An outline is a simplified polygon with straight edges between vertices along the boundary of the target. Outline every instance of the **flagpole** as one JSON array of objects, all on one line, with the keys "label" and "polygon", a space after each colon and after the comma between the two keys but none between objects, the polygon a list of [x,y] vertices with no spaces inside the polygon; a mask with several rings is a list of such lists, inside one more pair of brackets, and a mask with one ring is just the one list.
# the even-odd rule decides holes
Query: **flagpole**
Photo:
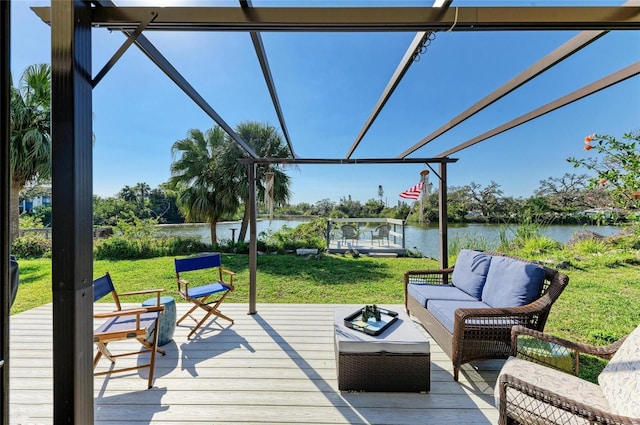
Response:
[{"label": "flagpole", "polygon": [[420,177],[421,175],[420,181],[422,184],[421,190],[420,205],[419,223],[422,224],[424,217],[424,201],[425,195],[427,192],[428,180],[428,176],[429,172],[428,170],[424,170],[420,172]]}]

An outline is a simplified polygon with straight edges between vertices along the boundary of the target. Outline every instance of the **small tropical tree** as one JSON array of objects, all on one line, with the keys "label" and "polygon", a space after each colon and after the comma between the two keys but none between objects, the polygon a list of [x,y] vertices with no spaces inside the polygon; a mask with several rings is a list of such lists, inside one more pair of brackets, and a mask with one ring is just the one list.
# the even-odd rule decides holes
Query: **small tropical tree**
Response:
[{"label": "small tropical tree", "polygon": [[[259,157],[285,158],[290,157],[290,152],[282,137],[274,127],[268,124],[256,122],[242,122],[236,128],[236,133],[241,136]],[[248,200],[249,196],[248,171],[247,167],[238,162],[238,158],[247,157],[247,153],[227,136],[230,148],[224,158],[225,163],[224,167],[235,176],[237,192],[245,206],[242,223],[239,234],[238,240],[243,241],[246,237],[249,218]],[[291,182],[289,177],[284,171],[284,166],[280,164],[269,164],[256,167],[257,195],[258,202],[264,202],[266,198],[266,176],[268,172],[274,173],[273,188],[273,202],[275,206],[287,205],[291,195],[289,187]]]},{"label": "small tropical tree", "polygon": [[638,225],[640,221],[640,170],[640,131],[625,133],[621,141],[610,135],[590,135],[585,138],[584,150],[588,152],[592,150],[600,156],[593,158],[579,159],[572,157],[567,160],[577,168],[582,167],[597,174],[589,179],[589,187],[593,189],[598,188],[605,188],[609,193],[612,205],[621,210]]},{"label": "small tropical tree", "polygon": [[51,138],[50,134],[51,124],[51,69],[49,64],[30,65],[21,76],[17,87],[11,86],[11,103],[10,112],[11,128],[10,145],[11,185],[10,240],[13,241],[18,236],[19,228],[19,194],[27,183],[47,181],[50,177],[51,149]]},{"label": "small tropical tree", "polygon": [[235,176],[230,175],[222,162],[229,147],[224,131],[220,127],[216,126],[204,133],[196,129],[190,130],[186,138],[175,142],[172,147],[172,156],[180,155],[171,165],[171,177],[169,181],[171,187],[179,189],[179,194],[177,200],[179,207],[188,221],[202,221],[210,223],[211,240],[213,244],[217,243],[216,225],[219,220],[226,216],[234,214],[238,208],[239,201]]}]

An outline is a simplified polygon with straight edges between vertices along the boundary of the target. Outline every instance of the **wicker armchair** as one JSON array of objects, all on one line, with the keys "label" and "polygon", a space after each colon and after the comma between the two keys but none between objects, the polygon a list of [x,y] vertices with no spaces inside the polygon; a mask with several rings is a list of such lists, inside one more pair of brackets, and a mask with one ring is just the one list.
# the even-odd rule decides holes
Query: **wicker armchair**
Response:
[{"label": "wicker armchair", "polygon": [[[640,399],[640,325],[627,339],[623,338],[608,346],[597,347],[573,342],[519,326],[512,329],[512,356],[505,364],[499,376],[495,390],[496,404],[500,412],[499,424],[640,424]],[[576,376],[560,371],[555,361],[546,361],[554,356],[541,356],[539,349],[531,350],[531,344],[522,345],[522,336],[538,343],[538,347],[566,350],[573,362],[573,371],[577,376],[581,352],[612,361],[599,376],[600,385],[585,381]]]},{"label": "wicker armchair", "polygon": [[[405,272],[405,308],[418,319],[452,361],[453,365],[454,381],[458,380],[460,366],[471,361],[490,359],[507,359],[511,351],[511,328],[518,324],[537,330],[543,330],[551,308],[570,280],[566,275],[550,268],[543,267],[545,276],[540,292],[536,300],[528,304],[516,307],[488,308],[458,308],[455,312],[453,333],[417,300],[409,294],[408,287],[412,284],[443,285],[452,286],[452,276],[454,268],[435,270],[414,270]],[[491,253],[491,255],[512,258],[501,254]]]}]

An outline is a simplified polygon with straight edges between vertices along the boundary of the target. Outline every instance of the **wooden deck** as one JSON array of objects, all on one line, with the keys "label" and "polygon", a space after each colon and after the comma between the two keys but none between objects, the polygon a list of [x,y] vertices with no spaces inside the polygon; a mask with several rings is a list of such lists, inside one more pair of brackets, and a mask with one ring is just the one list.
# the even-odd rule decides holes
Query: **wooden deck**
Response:
[{"label": "wooden deck", "polygon": [[[333,336],[333,305],[258,304],[258,314],[247,315],[247,304],[226,304],[222,310],[236,320],[233,325],[219,319],[191,340],[186,340],[187,326],[178,326],[172,342],[163,347],[168,354],[157,359],[155,387],[146,390],[146,372],[95,378],[95,424],[340,424],[492,424],[497,422],[497,412],[493,403],[493,389],[502,361],[477,362],[463,367],[459,384],[453,381],[450,361],[437,345],[431,340],[431,393],[342,393],[337,390]],[[10,424],[52,424],[52,308],[50,304],[11,317]],[[189,305],[178,303],[178,316]],[[108,362],[102,361],[102,367],[108,367]]]}]

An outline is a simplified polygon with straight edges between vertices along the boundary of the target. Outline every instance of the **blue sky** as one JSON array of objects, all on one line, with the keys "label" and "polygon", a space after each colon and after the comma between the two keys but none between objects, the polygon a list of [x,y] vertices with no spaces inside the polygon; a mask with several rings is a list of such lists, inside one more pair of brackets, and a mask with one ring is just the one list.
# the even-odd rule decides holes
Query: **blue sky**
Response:
[{"label": "blue sky", "polygon": [[[413,38],[415,33],[262,33],[262,37],[294,149],[302,158],[344,158]],[[576,32],[440,32],[419,61],[413,64],[352,157],[355,158],[395,157],[574,36]],[[152,63],[133,45],[94,90],[94,194],[113,197],[123,186],[146,181],[153,189],[170,178],[171,145],[193,128],[206,130],[215,124]],[[496,181],[507,196],[530,197],[541,180],[577,171],[565,160],[571,156],[584,157],[583,138],[590,133],[621,135],[640,126],[640,77],[635,77],[453,155],[460,160],[448,168],[449,187]],[[232,127],[244,121],[259,121],[279,125],[248,33],[144,33]],[[428,158],[640,60],[640,31],[613,31],[410,156]],[[315,202],[326,197],[336,202],[342,197],[363,201],[378,197],[378,185],[382,185],[387,203],[396,204],[399,193],[418,182],[422,164],[399,165],[307,165],[287,170],[292,178],[292,203]],[[12,69],[14,80],[32,63],[50,62],[50,30],[28,7],[49,2],[12,1]],[[126,39],[121,33],[93,29],[93,75],[97,73]],[[454,1],[453,5],[548,5],[561,3],[546,1]],[[560,4],[617,5],[622,1],[565,1]],[[401,3],[414,6],[431,4],[431,0],[414,0]],[[114,1],[121,6],[141,3]],[[254,6],[277,3],[253,1]],[[172,4],[167,0],[145,4]]]}]

